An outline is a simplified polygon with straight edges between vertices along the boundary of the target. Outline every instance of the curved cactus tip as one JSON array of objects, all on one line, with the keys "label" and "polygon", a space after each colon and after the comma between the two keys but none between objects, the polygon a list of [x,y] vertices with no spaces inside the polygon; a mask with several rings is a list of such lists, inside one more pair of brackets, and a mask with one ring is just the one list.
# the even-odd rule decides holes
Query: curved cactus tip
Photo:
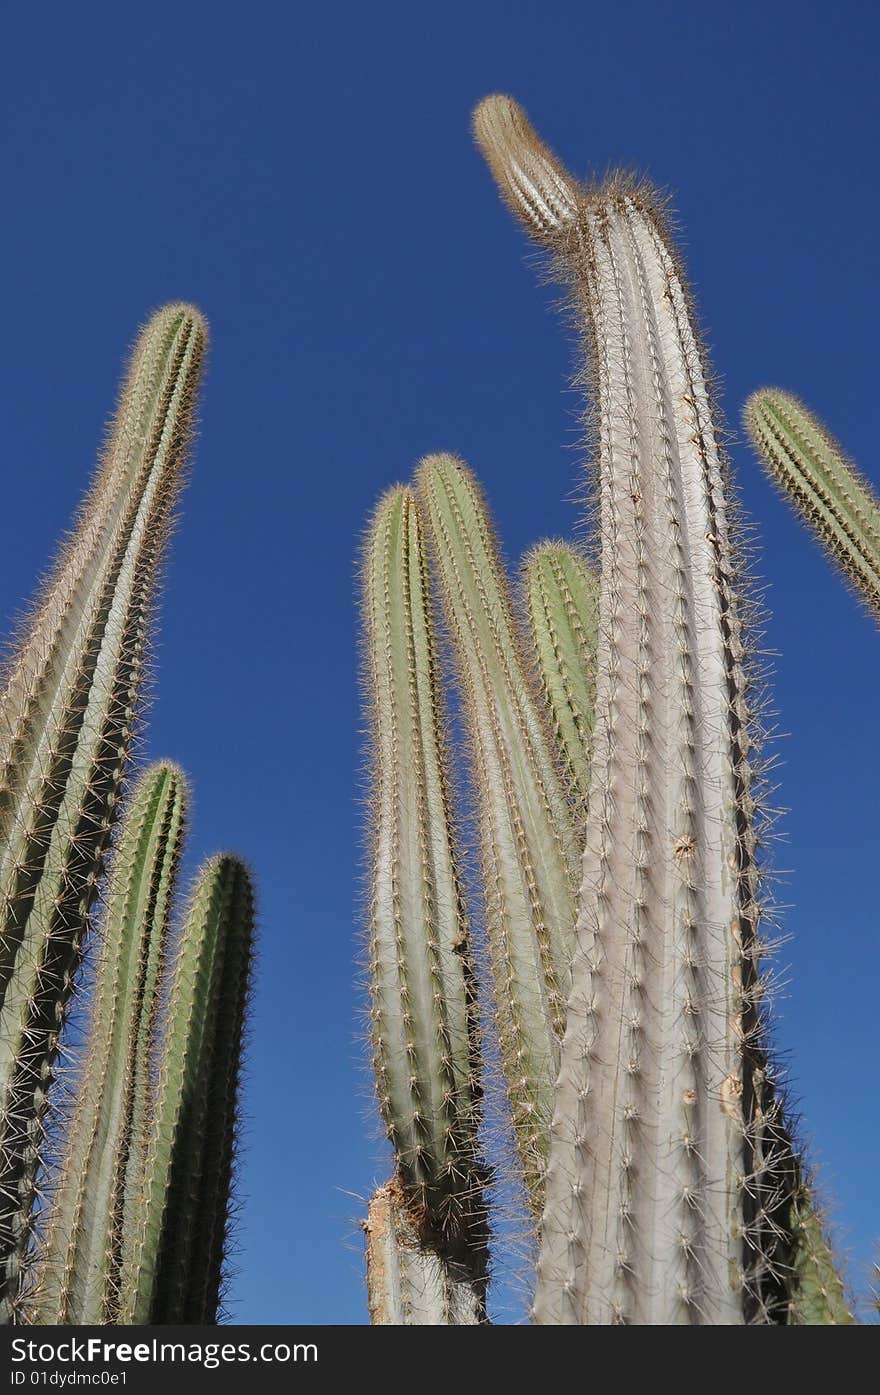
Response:
[{"label": "curved cactus tip", "polygon": [[209,327],[207,319],[203,312],[191,302],[181,301],[171,301],[161,305],[147,317],[144,328],[156,326],[163,322],[168,322],[188,320],[206,342],[209,335]]},{"label": "curved cactus tip", "polygon": [[522,108],[508,96],[497,94],[484,98],[474,111],[473,130],[476,141],[493,174],[502,196],[530,234],[551,245],[576,221],[579,205],[579,189],[563,166],[538,136]]}]

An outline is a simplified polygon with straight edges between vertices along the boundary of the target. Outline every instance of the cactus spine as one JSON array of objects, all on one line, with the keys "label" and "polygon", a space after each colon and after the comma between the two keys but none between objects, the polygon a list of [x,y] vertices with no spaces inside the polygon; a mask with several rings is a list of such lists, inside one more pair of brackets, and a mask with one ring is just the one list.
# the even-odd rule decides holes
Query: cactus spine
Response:
[{"label": "cactus spine", "polygon": [[154,1042],[170,915],[188,803],[188,790],[182,771],[164,762],[148,769],[135,787],[114,859],[103,926],[101,952],[92,999],[89,1047],[80,1076],[75,1113],[70,1124],[45,1242],[41,1250],[37,1308],[40,1321],[81,1325],[114,1322],[122,1249],[130,1239],[143,1196],[146,1147],[153,1096]]},{"label": "cactus spine", "polygon": [[135,1232],[122,1255],[118,1323],[214,1323],[219,1299],[230,1184],[234,1159],[239,1065],[252,959],[254,920],[253,892],[249,873],[239,858],[220,854],[204,864],[197,877],[178,952],[159,1064],[159,1081],[146,1162],[143,1194]]},{"label": "cactus spine", "polygon": [[880,502],[867,482],[861,479],[838,445],[803,404],[794,397],[777,389],[765,389],[750,396],[745,409],[745,422],[759,456],[770,475],[818,537],[832,559],[872,609],[875,617],[880,618]]},{"label": "cactus spine", "polygon": [[181,476],[206,338],[204,319],[189,306],[174,304],[155,315],[139,338],[113,430],[75,533],[61,555],[5,674],[0,742],[0,1244],[0,1303],[7,1318],[15,1308],[32,1231],[35,1186],[46,1101],[61,1027],[107,847],[115,805],[129,751],[157,577]]},{"label": "cactus spine", "polygon": [[449,631],[452,637],[465,707],[480,825],[486,921],[502,1059],[512,1106],[514,1127],[532,1206],[540,1210],[555,1078],[558,1065],[574,933],[577,845],[566,796],[542,708],[513,618],[509,594],[487,510],[471,471],[452,456],[428,456],[417,469],[418,491],[427,523]]},{"label": "cactus spine", "polygon": [[[374,1205],[384,1216],[392,1205],[396,1220],[375,1230],[389,1242],[402,1229],[408,1236],[406,1270],[422,1263],[430,1273],[454,1263],[468,1265],[474,1298],[467,1311],[481,1312],[486,1278],[485,1216],[477,1161],[478,1079],[477,1007],[468,927],[462,894],[446,762],[423,530],[413,492],[398,486],[381,499],[368,533],[363,566],[366,683],[372,744],[373,830],[369,959],[373,1056],[382,1113],[396,1152],[398,1179],[379,1193]],[[387,1278],[381,1246],[369,1248],[368,1257]],[[425,1252],[420,1258],[413,1248],[416,1233]]]},{"label": "cactus spine", "polygon": [[578,939],[554,1118],[535,1307],[538,1322],[735,1323],[770,1320],[775,1288],[765,1210],[783,1205],[761,1151],[780,1142],[758,1037],[756,880],[748,716],[736,561],[731,541],[724,475],[698,339],[692,327],[688,296],[650,191],[619,180],[592,192],[578,187],[538,140],[520,109],[506,98],[489,98],[478,108],[475,132],[505,197],[533,235],[551,249],[569,283],[594,354],[598,408],[601,575],[596,714]]},{"label": "cactus spine", "polygon": [[597,635],[598,580],[582,556],[564,543],[545,542],[532,549],[525,558],[524,570],[527,605],[539,673],[556,740],[580,818],[586,818],[595,698],[595,666]]}]

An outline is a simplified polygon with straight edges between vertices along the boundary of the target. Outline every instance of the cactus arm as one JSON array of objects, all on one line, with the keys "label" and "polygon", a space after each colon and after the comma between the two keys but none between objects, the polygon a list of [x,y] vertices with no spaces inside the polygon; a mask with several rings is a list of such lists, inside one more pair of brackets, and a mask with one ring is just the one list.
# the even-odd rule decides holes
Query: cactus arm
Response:
[{"label": "cactus arm", "polygon": [[829,555],[871,608],[876,617],[880,619],[880,502],[868,482],[861,478],[840,447],[798,399],[778,389],[764,389],[750,396],[744,412],[746,428],[767,471],[816,535]]},{"label": "cactus arm", "polygon": [[[195,1226],[208,1224],[212,1235],[218,1234],[216,1208],[226,1208],[227,1198],[202,1184],[206,1171],[205,1138],[223,1139],[227,1148],[235,1126],[219,1115],[230,1103],[229,1075],[211,1075],[210,1064],[220,1054],[226,1063],[232,1056],[237,1070],[241,1039],[221,1040],[220,1032],[241,1019],[238,1006],[230,1000],[229,989],[247,983],[242,956],[248,954],[253,928],[248,872],[237,859],[223,855],[209,860],[199,872],[181,939],[168,1008],[151,1136],[148,1147],[142,1203],[129,1233],[123,1239],[118,1320],[121,1324],[181,1321],[195,1286],[206,1287],[205,1275],[192,1276]],[[227,1176],[228,1156],[214,1167],[217,1176]],[[212,1292],[220,1282],[216,1272],[209,1281]],[[228,957],[233,964],[228,976],[223,966]],[[207,1314],[200,1321],[216,1320]]]},{"label": "cactus arm", "polygon": [[377,1191],[371,1200],[365,1225],[367,1265],[368,1306],[372,1325],[478,1325],[487,1321],[480,1294],[475,1289],[469,1271],[462,1274],[440,1254],[432,1243],[425,1244],[410,1209],[408,1195],[398,1180],[394,1180]]},{"label": "cactus arm", "polygon": [[557,742],[580,819],[586,818],[595,696],[598,581],[583,558],[573,549],[562,543],[544,543],[533,549],[525,558],[525,587],[528,612],[539,674]]},{"label": "cactus arm", "polygon": [[177,768],[167,763],[149,767],[134,789],[114,861],[103,925],[102,949],[93,994],[87,1052],[80,1078],[76,1109],[67,1131],[62,1164],[40,1257],[37,1315],[41,1322],[85,1325],[112,1321],[119,1255],[118,1246],[126,1209],[139,1200],[143,1184],[143,1143],[151,1100],[151,1036],[155,1024],[172,897],[179,862],[188,795],[185,779]]},{"label": "cactus arm", "polygon": [[367,682],[372,748],[371,792],[375,827],[370,905],[370,971],[374,1060],[381,1105],[404,1181],[424,1194],[424,1203],[438,1225],[475,1159],[478,1084],[474,1074],[475,992],[468,931],[458,867],[442,736],[436,662],[422,525],[413,493],[400,487],[389,492],[378,505],[365,548],[363,601]]},{"label": "cactus arm", "polygon": [[427,524],[464,698],[481,832],[488,935],[502,1058],[512,1105],[516,1136],[533,1207],[539,1209],[575,920],[576,838],[551,742],[514,623],[508,591],[484,501],[470,471],[449,455],[424,459],[418,470],[418,489]]},{"label": "cactus arm", "polygon": [[157,576],[179,487],[206,335],[203,319],[188,306],[172,306],[156,314],[140,338],[103,464],[72,539],[62,555],[10,665],[0,706],[0,1033],[0,1158],[0,1262],[4,1264],[1,1299],[7,1316],[17,1299],[32,1229],[35,1180],[46,1100],[60,1030],[108,842],[119,788],[130,745]]},{"label": "cactus arm", "polygon": [[[562,213],[552,228],[518,204],[529,231],[551,245],[570,284],[594,353],[600,425],[601,584],[595,731],[578,935],[553,1130],[535,1308],[538,1322],[739,1323],[765,1315],[746,1268],[746,1234],[762,1269],[768,1259],[749,1202],[757,1170],[750,1143],[760,1059],[754,1048],[755,881],[741,631],[723,476],[701,355],[679,269],[667,249],[651,194],[621,182],[589,194],[569,181]],[[528,169],[546,204],[557,187],[560,169],[507,98],[497,98],[479,108],[475,128],[506,193]]]}]

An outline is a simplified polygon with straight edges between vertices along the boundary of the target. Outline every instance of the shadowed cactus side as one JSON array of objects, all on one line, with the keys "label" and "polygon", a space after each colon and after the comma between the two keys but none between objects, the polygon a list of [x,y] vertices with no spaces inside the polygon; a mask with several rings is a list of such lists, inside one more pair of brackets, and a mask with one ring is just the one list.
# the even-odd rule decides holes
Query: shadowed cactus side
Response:
[{"label": "shadowed cactus side", "polygon": [[836,441],[798,399],[778,389],[765,389],[753,394],[747,401],[744,414],[746,427],[766,471],[818,538],[832,560],[870,608],[876,619],[880,619],[880,499],[847,459]]},{"label": "shadowed cactus side", "polygon": [[182,475],[206,339],[205,321],[193,307],[173,304],[155,314],[138,339],[108,444],[74,532],[41,592],[5,672],[0,708],[0,1268],[0,1308],[5,1319],[13,1317],[31,1244],[44,1117],[61,1030],[105,856],[136,717],[157,582]]}]

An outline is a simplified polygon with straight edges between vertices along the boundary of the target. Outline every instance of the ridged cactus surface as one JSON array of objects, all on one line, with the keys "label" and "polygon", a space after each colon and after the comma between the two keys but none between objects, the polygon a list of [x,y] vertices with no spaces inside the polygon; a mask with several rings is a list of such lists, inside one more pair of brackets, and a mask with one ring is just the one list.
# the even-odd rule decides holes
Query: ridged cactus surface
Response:
[{"label": "ridged cactus surface", "polygon": [[454,457],[439,454],[422,460],[417,472],[418,496],[424,512],[447,626],[453,643],[470,744],[472,782],[479,820],[485,915],[502,1061],[512,1107],[514,1128],[533,1207],[540,1207],[574,936],[576,883],[579,847],[548,724],[513,615],[508,585],[481,492],[470,470]]},{"label": "ridged cactus surface", "polygon": [[180,939],[159,1061],[157,1093],[146,1160],[144,1186],[136,1236],[123,1252],[117,1319],[118,1323],[214,1323],[217,1319],[237,1123],[237,1103],[242,1039],[253,953],[254,901],[250,875],[241,860],[226,854],[211,858],[199,871]]},{"label": "ridged cactus surface", "polygon": [[172,305],[156,313],[139,337],[108,445],[73,534],[42,591],[6,670],[0,704],[0,1199],[0,1305],[8,1318],[18,1298],[33,1227],[35,1188],[46,1103],[60,1033],[107,847],[135,720],[157,579],[180,482],[207,332],[201,315],[187,305]]},{"label": "ridged cactus surface", "polygon": [[187,781],[178,767],[164,763],[148,768],[133,791],[115,855],[101,928],[101,951],[92,994],[88,1048],[78,1074],[76,1107],[68,1127],[62,1164],[53,1184],[53,1202],[40,1258],[36,1311],[41,1322],[80,1325],[114,1322],[122,1253],[137,1234],[145,1180],[146,1149],[152,1112],[156,1058],[154,1044],[172,905],[188,803]]},{"label": "ridged cactus surface", "polygon": [[590,777],[590,765],[595,699],[596,648],[598,635],[598,579],[585,560],[574,548],[559,542],[545,542],[532,549],[525,558],[524,569],[527,606],[540,680],[551,717],[557,748],[561,753],[578,816],[585,819]]},{"label": "ridged cactus surface", "polygon": [[413,492],[399,486],[381,499],[369,531],[363,560],[363,605],[367,690],[372,751],[370,787],[372,829],[369,950],[372,1048],[380,1103],[402,1177],[438,1231],[452,1236],[479,1199],[475,1182],[479,1093],[476,990],[452,811],[423,528]]},{"label": "ridged cactus surface", "polygon": [[476,133],[505,197],[531,233],[551,249],[569,286],[592,351],[598,418],[601,573],[596,708],[577,948],[555,1109],[535,1308],[539,1323],[735,1323],[770,1320],[775,1284],[763,1205],[783,1209],[784,1196],[768,1193],[766,1147],[778,1142],[774,1118],[756,1119],[773,1102],[766,1093],[754,998],[758,918],[743,637],[725,480],[703,360],[683,280],[651,191],[620,179],[590,192],[577,185],[539,142],[520,109],[506,98],[491,98],[477,110]]},{"label": "ridged cactus surface", "polygon": [[821,542],[831,558],[880,620],[880,499],[845,456],[838,444],[799,399],[777,389],[765,389],[750,396],[745,408],[745,423],[766,470]]}]

